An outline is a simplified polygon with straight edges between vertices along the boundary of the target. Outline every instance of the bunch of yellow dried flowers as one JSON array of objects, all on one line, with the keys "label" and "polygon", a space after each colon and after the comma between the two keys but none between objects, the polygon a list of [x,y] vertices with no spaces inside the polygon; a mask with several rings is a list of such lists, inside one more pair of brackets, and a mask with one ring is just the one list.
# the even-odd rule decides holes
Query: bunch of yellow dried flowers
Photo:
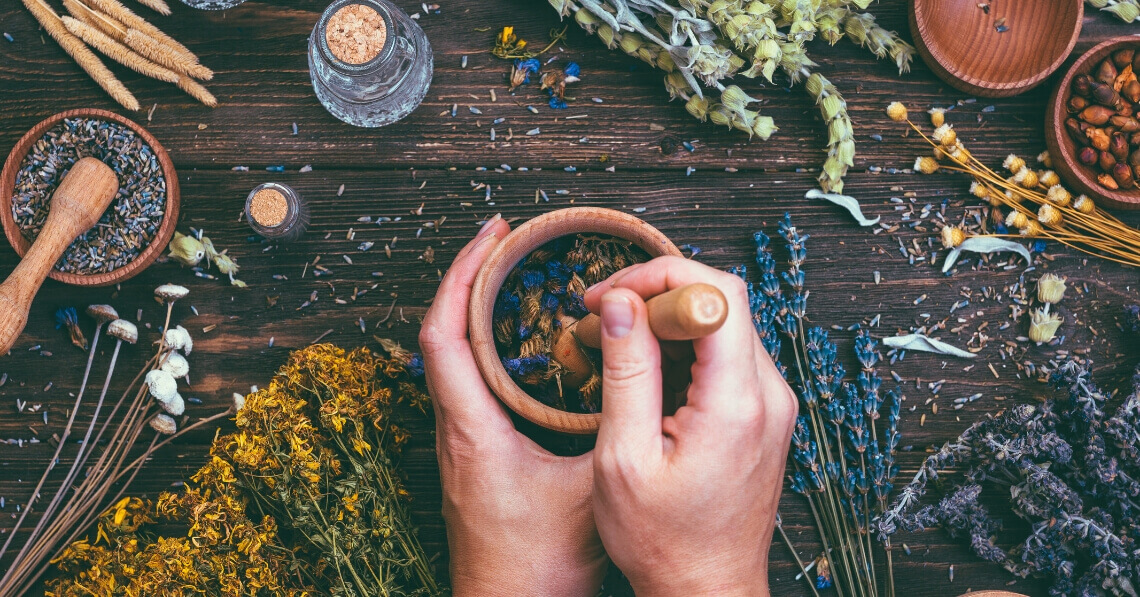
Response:
[{"label": "bunch of yellow dried flowers", "polygon": [[[406,503],[408,497],[394,464],[409,434],[398,422],[403,411],[424,411],[430,399],[416,382],[417,358],[393,345],[387,358],[362,347],[349,352],[326,343],[295,351],[267,388],[237,398],[236,432],[214,439],[209,462],[194,475],[185,493],[164,493],[153,502],[133,498],[119,502],[101,517],[94,538],[74,543],[55,561],[63,575],[47,584],[49,596],[174,594],[231,595],[313,595],[435,596],[443,594],[413,529]],[[174,526],[178,533],[159,534]]]}]

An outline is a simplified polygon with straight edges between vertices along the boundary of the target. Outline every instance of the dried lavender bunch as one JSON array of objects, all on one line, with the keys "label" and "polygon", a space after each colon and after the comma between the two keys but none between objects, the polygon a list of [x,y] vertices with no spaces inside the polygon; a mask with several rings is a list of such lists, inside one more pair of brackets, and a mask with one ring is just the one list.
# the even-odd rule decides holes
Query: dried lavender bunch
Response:
[{"label": "dried lavender bunch", "polygon": [[[900,437],[898,429],[902,397],[896,388],[884,393],[876,368],[881,359],[876,342],[865,330],[857,330],[854,351],[861,369],[851,382],[837,356],[837,347],[821,327],[806,328],[808,292],[805,288],[806,235],[801,235],[786,214],[779,227],[789,255],[790,269],[777,275],[769,237],[762,232],[754,233],[760,282],[748,286],[754,326],[780,370],[796,389],[803,405],[792,438],[792,490],[807,498],[825,549],[816,586],[823,589],[834,582],[842,593],[869,595],[894,595],[890,534],[876,537],[872,532],[874,521],[886,511],[898,469],[894,460]],[[885,549],[887,577],[878,580],[875,563],[876,541]],[[887,395],[890,399],[885,422],[877,424]],[[746,279],[744,266],[733,271]],[[790,356],[795,368],[784,366]]]},{"label": "dried lavender bunch", "polygon": [[[928,457],[912,481],[875,525],[875,532],[886,535],[901,527],[911,531],[942,526],[953,536],[966,536],[978,556],[998,563],[1017,576],[1042,576],[1051,579],[1050,595],[1137,595],[1131,580],[1140,572],[1140,551],[1135,548],[1140,535],[1140,389],[1140,369],[1133,378],[1134,390],[1110,416],[1106,408],[1109,398],[1091,380],[1091,363],[1065,362],[1050,376],[1058,395],[1039,405],[1020,405],[974,424],[955,441]],[[1010,512],[1031,524],[1028,536],[1007,550],[995,543],[1003,523],[979,503],[982,488],[989,486],[1010,493]],[[915,510],[929,483],[950,466],[958,469],[965,480],[936,505]]]},{"label": "dried lavender bunch", "polygon": [[809,94],[817,101],[828,129],[828,156],[819,179],[822,190],[834,193],[842,192],[844,176],[854,157],[854,140],[845,103],[833,84],[811,70],[818,65],[809,58],[804,46],[819,34],[833,45],[845,36],[881,58],[890,57],[899,66],[900,74],[908,71],[915,50],[895,33],[879,27],[873,16],[852,9],[865,10],[870,0],[548,0],[563,18],[571,15],[586,30],[597,35],[611,49],[618,48],[668,73],[664,82],[672,98],[686,100],[686,109],[695,117],[754,134],[766,140],[776,129],[773,120],[748,107],[759,101],[736,86],[723,83],[736,74],[750,78],[762,77],[772,84],[777,71],[783,72],[792,85],[807,79]]}]

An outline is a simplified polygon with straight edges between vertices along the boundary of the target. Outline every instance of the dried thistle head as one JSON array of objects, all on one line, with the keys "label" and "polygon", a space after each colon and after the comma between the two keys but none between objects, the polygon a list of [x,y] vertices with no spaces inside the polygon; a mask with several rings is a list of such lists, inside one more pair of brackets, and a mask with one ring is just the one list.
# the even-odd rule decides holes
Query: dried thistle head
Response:
[{"label": "dried thistle head", "polygon": [[944,247],[949,249],[960,246],[965,239],[965,232],[959,228],[954,226],[943,226],[941,233],[941,239]]},{"label": "dried thistle head", "polygon": [[941,167],[934,158],[927,156],[921,156],[916,159],[913,168],[916,171],[925,174],[931,174],[937,171]]},{"label": "dried thistle head", "polygon": [[957,140],[957,136],[952,126],[948,124],[943,124],[935,129],[931,137],[938,143],[947,147],[955,144]]},{"label": "dried thistle head", "polygon": [[1026,166],[1025,160],[1011,153],[1004,159],[1002,166],[1011,173],[1015,174],[1025,168]]},{"label": "dried thistle head", "polygon": [[1037,299],[1043,303],[1050,304],[1056,304],[1062,300],[1066,291],[1066,279],[1051,273],[1047,273],[1038,280],[1037,291]]},{"label": "dried thistle head", "polygon": [[1055,227],[1059,225],[1063,221],[1063,217],[1061,211],[1052,205],[1048,204],[1042,204],[1039,209],[1037,218],[1040,223],[1046,226]]},{"label": "dried thistle head", "polygon": [[908,111],[904,104],[896,101],[889,104],[886,109],[886,113],[891,120],[898,122],[902,122],[908,120]]},{"label": "dried thistle head", "polygon": [[1063,318],[1042,308],[1031,312],[1031,319],[1029,331],[1029,339],[1039,345],[1049,342],[1054,338],[1059,327],[1063,322]]},{"label": "dried thistle head", "polygon": [[1020,229],[1025,227],[1029,221],[1028,216],[1024,213],[1018,210],[1014,210],[1008,214],[1005,220],[1005,224],[1010,227]]},{"label": "dried thistle head", "polygon": [[1052,188],[1053,186],[1060,185],[1061,181],[1059,176],[1052,170],[1044,170],[1038,173],[1039,182],[1043,187]]},{"label": "dried thistle head", "polygon": [[[1069,191],[1059,184],[1054,184],[1049,186],[1049,188],[1046,194],[1046,199],[1055,205],[1062,207],[1066,207],[1071,203],[1072,199],[1071,193]],[[1045,184],[1044,179],[1041,184]]]},{"label": "dried thistle head", "polygon": [[1039,181],[1037,173],[1031,169],[1023,166],[1020,170],[1018,170],[1010,180],[1012,182],[1025,189],[1033,189],[1038,185]]},{"label": "dried thistle head", "polygon": [[1081,194],[1076,199],[1073,204],[1074,209],[1083,214],[1090,214],[1094,212],[1096,208],[1095,203],[1090,198],[1083,194]]}]

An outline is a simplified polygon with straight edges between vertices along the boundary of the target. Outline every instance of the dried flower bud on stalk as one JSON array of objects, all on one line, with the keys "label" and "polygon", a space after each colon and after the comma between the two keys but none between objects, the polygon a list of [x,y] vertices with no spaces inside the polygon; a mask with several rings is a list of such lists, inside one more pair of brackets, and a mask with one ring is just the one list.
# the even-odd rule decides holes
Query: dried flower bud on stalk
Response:
[{"label": "dried flower bud on stalk", "polygon": [[1060,302],[1063,298],[1066,291],[1066,279],[1051,273],[1047,273],[1038,280],[1037,291],[1037,297],[1040,302],[1048,304],[1055,304]]}]

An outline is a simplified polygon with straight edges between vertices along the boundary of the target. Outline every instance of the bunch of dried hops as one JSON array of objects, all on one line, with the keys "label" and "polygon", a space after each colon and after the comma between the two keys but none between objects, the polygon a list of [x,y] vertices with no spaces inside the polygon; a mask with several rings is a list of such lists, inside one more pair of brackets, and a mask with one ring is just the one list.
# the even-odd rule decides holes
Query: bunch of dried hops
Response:
[{"label": "bunch of dried hops", "polygon": [[[1140,369],[1133,378],[1134,392],[1110,415],[1107,409],[1111,396],[1097,388],[1091,378],[1091,363],[1066,362],[1051,374],[1051,382],[1059,392],[1042,403],[1020,405],[974,424],[957,439],[930,455],[884,516],[875,522],[875,532],[887,537],[900,527],[912,531],[941,526],[953,536],[966,538],[978,557],[998,563],[1017,576],[1041,576],[1052,580],[1051,595],[1137,595],[1133,582],[1140,574],[1140,554],[1135,545],[1140,536],[1140,405]],[[1029,523],[1029,534],[1009,550],[997,544],[997,535],[1004,525],[978,498],[985,487],[1008,494],[1011,513]],[[917,507],[929,484],[950,467],[960,472],[960,481],[937,504]]]},{"label": "bunch of dried hops", "polygon": [[[881,360],[876,341],[862,329],[856,334],[854,351],[861,368],[854,381],[848,381],[836,346],[821,327],[808,327],[804,265],[806,261],[808,235],[800,234],[787,214],[778,227],[786,245],[790,270],[777,274],[769,237],[763,232],[754,233],[759,284],[748,284],[753,322],[766,348],[801,400],[801,412],[793,432],[791,488],[809,501],[825,550],[817,562],[817,586],[821,589],[836,583],[841,594],[894,596],[891,544],[888,534],[877,538],[885,554],[885,578],[879,579],[875,563],[878,546],[871,531],[873,521],[885,512],[898,470],[894,457],[901,437],[898,428],[903,397],[897,389],[881,392],[882,380],[875,369]],[[746,270],[742,266],[732,271],[747,280]],[[887,413],[883,422],[881,412],[888,397]],[[794,361],[794,370],[784,365]],[[781,278],[789,291],[781,288]]]},{"label": "bunch of dried hops", "polygon": [[879,58],[891,57],[902,73],[907,72],[915,50],[895,33],[879,27],[871,14],[856,12],[869,6],[871,0],[548,0],[562,17],[571,15],[584,29],[597,35],[610,49],[620,49],[666,72],[665,85],[671,97],[686,100],[686,109],[695,117],[767,139],[777,129],[772,119],[758,112],[758,100],[727,80],[737,75],[774,82],[777,71],[783,72],[792,85],[806,80],[806,89],[819,106],[828,131],[828,155],[818,181],[825,192],[842,193],[843,179],[855,156],[854,136],[845,101],[831,82],[812,69],[817,66],[808,56],[804,45],[819,36],[834,44],[844,37],[871,50]]},{"label": "bunch of dried hops", "polygon": [[[208,595],[357,595],[430,596],[442,593],[412,526],[406,505],[408,495],[395,468],[395,459],[410,434],[398,424],[401,411],[426,409],[429,399],[413,377],[423,374],[417,357],[392,345],[388,359],[361,348],[350,352],[322,343],[293,353],[267,388],[236,398],[236,432],[215,438],[208,463],[194,475],[186,493],[164,493],[154,502],[122,502],[104,514],[94,539],[73,543],[58,561],[64,576],[51,584],[55,595],[111,594],[100,590],[108,580],[126,594],[179,594],[190,585]],[[158,535],[151,522],[182,525],[178,534]]]}]

